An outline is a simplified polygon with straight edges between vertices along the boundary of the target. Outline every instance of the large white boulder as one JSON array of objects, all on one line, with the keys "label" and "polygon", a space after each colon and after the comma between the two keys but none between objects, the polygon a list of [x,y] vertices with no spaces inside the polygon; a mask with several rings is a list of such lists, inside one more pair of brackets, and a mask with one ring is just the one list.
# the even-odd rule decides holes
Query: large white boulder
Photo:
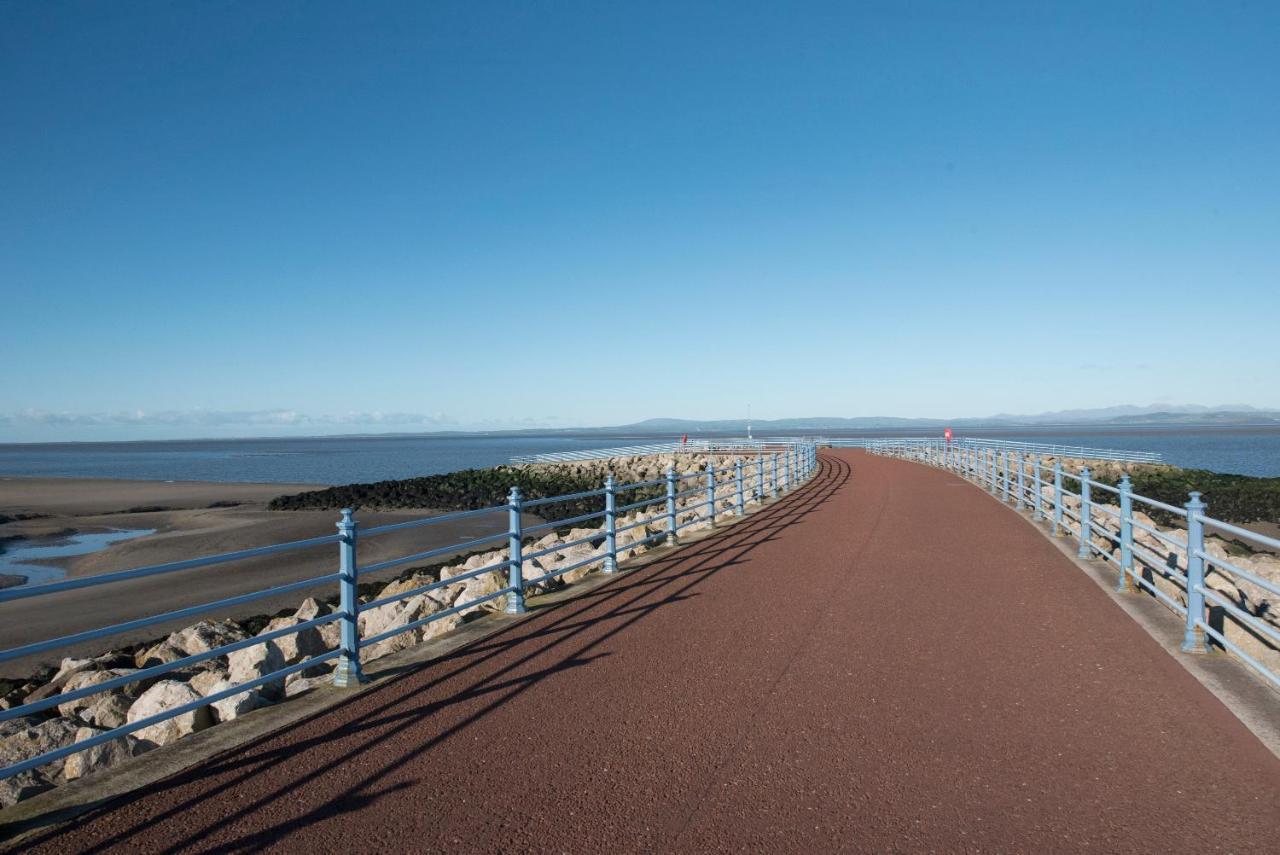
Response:
[{"label": "large white boulder", "polygon": [[219,683],[226,682],[228,678],[228,674],[226,668],[214,667],[197,673],[187,681],[189,686],[201,696],[207,696],[213,693],[212,687]]},{"label": "large white boulder", "polygon": [[178,631],[169,636],[167,643],[172,647],[189,655],[207,652],[247,638],[249,634],[241,627],[229,619],[219,621],[203,621]]},{"label": "large white boulder", "polygon": [[[219,722],[227,722],[269,703],[258,692],[245,690],[210,703],[210,708],[215,719]],[[224,677],[222,679],[202,684],[203,696],[209,696],[232,688],[237,685]]]},{"label": "large white boulder", "polygon": [[[384,608],[397,607],[388,620],[381,624],[381,628],[368,635],[373,635],[393,629],[406,626],[440,611],[446,606],[426,593],[409,598],[401,604],[390,604]],[[363,652],[363,657],[371,660],[414,645],[422,638],[423,630],[434,625],[428,625],[403,632],[369,646]]]},{"label": "large white boulder", "polygon": [[[324,653],[329,650],[317,627],[308,627],[274,639],[274,643],[279,649],[284,658],[286,664],[294,664],[308,658]],[[295,616],[287,616],[274,619],[268,623],[261,634],[294,627],[303,622]]]},{"label": "large white boulder", "polygon": [[[58,712],[64,716],[77,717],[83,722],[105,728],[112,728],[125,724],[127,712],[140,692],[140,688],[136,683],[58,704]],[[104,683],[114,679],[136,673],[135,669],[111,669],[109,670],[80,672],[71,677],[62,688],[64,694]]]},{"label": "large white boulder", "polygon": [[[143,753],[148,747],[130,734],[101,744],[92,746],[68,757],[63,772],[63,777],[68,781],[74,780],[101,769],[116,765],[128,758]],[[80,742],[95,736],[104,731],[90,727],[82,727],[75,733],[75,741]]]},{"label": "large white boulder", "polygon": [[[329,615],[336,611],[333,607],[314,598],[306,598],[293,616],[300,621],[308,621],[323,616]],[[332,621],[316,628],[325,649],[335,649],[340,644],[340,621]]]},{"label": "large white boulder", "polygon": [[137,654],[135,661],[136,666],[141,669],[169,663],[185,658],[189,654],[172,644],[167,639]]},{"label": "large white boulder", "polygon": [[[506,579],[500,574],[496,572],[489,572],[469,579],[453,604],[455,607],[465,605],[500,590],[506,586]],[[502,611],[507,606],[506,597],[499,596],[485,602],[461,610],[459,614],[466,615],[480,610],[491,611]]]},{"label": "large white boulder", "polygon": [[[279,646],[272,640],[230,653],[228,657],[228,678],[232,684],[239,684],[262,677],[286,667],[285,658]],[[277,697],[283,690],[283,678],[271,681],[256,689],[261,694],[266,697]]]},{"label": "large white boulder", "polygon": [[[194,701],[200,700],[201,696],[186,684],[173,680],[161,680],[141,695],[130,708],[127,717],[128,723],[135,723]],[[212,715],[207,707],[200,707],[133,732],[133,736],[143,743],[158,746],[169,744],[189,734],[207,728],[213,724]]]}]

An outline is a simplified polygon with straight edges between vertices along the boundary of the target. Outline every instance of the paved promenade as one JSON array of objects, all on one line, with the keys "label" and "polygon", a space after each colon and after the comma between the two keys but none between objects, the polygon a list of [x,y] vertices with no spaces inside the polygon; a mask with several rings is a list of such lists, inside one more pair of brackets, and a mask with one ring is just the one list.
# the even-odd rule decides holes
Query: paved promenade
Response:
[{"label": "paved promenade", "polygon": [[382,851],[745,852],[777,851],[1274,852],[1280,849],[1280,762],[1056,548],[1009,509],[946,472],[855,452],[827,452],[815,481],[765,512],[571,602],[541,612],[503,633],[278,736],[262,741],[36,841],[32,852],[281,851],[317,853]]}]

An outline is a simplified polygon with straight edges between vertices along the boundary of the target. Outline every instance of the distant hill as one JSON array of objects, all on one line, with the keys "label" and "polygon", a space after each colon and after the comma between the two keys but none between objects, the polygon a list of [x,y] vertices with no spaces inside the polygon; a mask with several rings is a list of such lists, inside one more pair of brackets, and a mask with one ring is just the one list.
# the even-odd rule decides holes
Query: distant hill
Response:
[{"label": "distant hill", "polygon": [[[1246,405],[1225,405],[1218,407],[1167,404],[1144,406],[1127,405],[1096,409],[1067,410],[1025,415],[1001,414],[979,418],[910,418],[887,416],[851,417],[812,417],[769,420],[753,420],[749,423],[754,433],[761,435],[784,433],[788,431],[841,431],[848,430],[929,428],[946,426],[969,427],[1078,425],[1247,424],[1280,424],[1280,411],[1266,411]],[[631,431],[643,433],[746,433],[748,423],[746,419],[700,420],[672,418],[652,418],[640,422],[602,430]]]}]

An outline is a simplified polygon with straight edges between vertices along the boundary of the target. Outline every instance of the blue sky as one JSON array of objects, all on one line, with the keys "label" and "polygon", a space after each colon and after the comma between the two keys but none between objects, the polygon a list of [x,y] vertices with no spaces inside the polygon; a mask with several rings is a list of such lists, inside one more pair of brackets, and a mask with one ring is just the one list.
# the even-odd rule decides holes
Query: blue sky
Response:
[{"label": "blue sky", "polygon": [[1159,401],[1280,406],[1280,50],[1280,5],[1269,3],[498,4],[444,3],[0,4],[0,279],[5,294],[0,439],[41,440],[623,423],[654,416],[711,418],[822,415],[970,416]]}]

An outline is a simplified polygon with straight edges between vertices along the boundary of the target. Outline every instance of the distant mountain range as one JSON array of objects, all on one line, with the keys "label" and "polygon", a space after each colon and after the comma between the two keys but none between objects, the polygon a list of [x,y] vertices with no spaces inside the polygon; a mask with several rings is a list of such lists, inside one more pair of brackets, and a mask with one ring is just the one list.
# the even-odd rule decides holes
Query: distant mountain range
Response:
[{"label": "distant mountain range", "polygon": [[[1264,410],[1246,405],[1227,405],[1219,406],[1154,404],[1147,406],[1126,405],[1095,409],[1066,410],[1027,415],[1001,414],[979,418],[908,418],[888,416],[853,417],[814,417],[751,421],[754,433],[775,433],[781,431],[866,430],[871,429],[940,427],[1089,425],[1268,424],[1280,424],[1280,411]],[[695,420],[668,418],[654,418],[612,429],[641,433],[650,432],[745,432],[748,422],[744,419],[718,420]]]}]

